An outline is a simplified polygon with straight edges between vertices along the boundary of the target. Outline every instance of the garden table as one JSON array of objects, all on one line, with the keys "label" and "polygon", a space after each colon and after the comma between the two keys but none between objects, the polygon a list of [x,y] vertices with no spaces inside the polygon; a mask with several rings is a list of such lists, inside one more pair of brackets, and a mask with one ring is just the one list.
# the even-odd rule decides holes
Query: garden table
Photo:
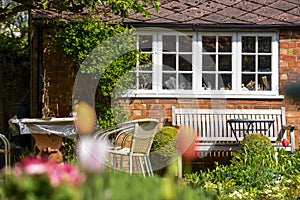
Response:
[{"label": "garden table", "polygon": [[63,161],[61,152],[59,150],[62,144],[62,137],[72,138],[76,138],[77,134],[75,124],[75,118],[71,117],[65,118],[26,118],[18,119],[15,117],[9,120],[9,124],[13,131],[13,135],[16,134],[29,134],[33,137],[35,141],[35,145],[39,151],[38,156],[42,157],[46,157],[50,160],[53,160],[59,163]]},{"label": "garden table", "polygon": [[[244,136],[252,131],[254,133],[260,133],[265,132],[265,133],[267,136],[269,132],[272,125],[274,124],[275,120],[273,119],[230,119],[226,121],[229,125],[231,129],[232,134],[235,136],[237,142],[239,143],[240,141],[238,140],[237,131],[244,131]],[[245,126],[240,126],[240,124],[246,124],[246,129]]]}]

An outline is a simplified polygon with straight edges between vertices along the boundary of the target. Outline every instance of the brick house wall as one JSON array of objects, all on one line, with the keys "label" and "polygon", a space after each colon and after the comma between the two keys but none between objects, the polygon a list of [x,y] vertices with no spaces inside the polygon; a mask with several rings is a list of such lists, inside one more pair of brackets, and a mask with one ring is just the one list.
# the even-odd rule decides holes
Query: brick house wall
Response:
[{"label": "brick house wall", "polygon": [[[171,125],[171,106],[175,105],[183,107],[194,108],[217,108],[260,109],[274,109],[282,107],[286,108],[287,123],[296,125],[295,136],[296,134],[296,147],[299,148],[300,142],[299,129],[300,123],[299,102],[286,96],[284,99],[179,99],[173,98],[169,99],[163,98],[134,98],[122,100],[124,104],[129,105],[129,111],[133,119],[151,117],[158,119],[162,125]],[[76,66],[67,58],[63,56],[59,49],[56,54],[50,54],[51,48],[47,48],[47,36],[52,32],[44,28],[43,34],[43,68],[47,70],[47,75],[50,81],[50,87],[49,92],[50,98],[50,105],[53,110],[59,109],[59,117],[67,117],[71,109],[69,104],[71,99],[72,89],[76,73]],[[279,72],[280,90],[280,94],[284,96],[287,84],[296,82],[297,78],[300,73],[300,29],[295,29],[291,30],[279,30],[280,46],[280,67]],[[32,67],[34,73],[32,81],[35,91],[37,91],[37,74],[36,70],[39,66],[35,58]],[[34,34],[33,56],[36,58],[39,51],[37,40],[38,35]],[[34,106],[31,108],[37,108],[37,100],[38,93],[34,92],[32,97]],[[32,116],[36,116],[37,110],[32,109]]]}]

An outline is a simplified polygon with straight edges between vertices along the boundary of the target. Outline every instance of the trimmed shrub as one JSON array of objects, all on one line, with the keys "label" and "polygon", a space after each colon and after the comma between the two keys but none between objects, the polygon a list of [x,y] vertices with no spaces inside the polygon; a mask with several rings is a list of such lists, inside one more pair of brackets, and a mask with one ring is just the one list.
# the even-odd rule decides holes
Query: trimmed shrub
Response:
[{"label": "trimmed shrub", "polygon": [[262,151],[268,151],[273,148],[270,139],[266,136],[262,134],[257,133],[253,133],[245,136],[241,143],[241,148],[240,152],[243,153],[247,152],[247,151],[251,150],[251,152]]},{"label": "trimmed shrub", "polygon": [[171,141],[174,141],[176,135],[178,131],[177,128],[176,128],[172,126],[164,126],[166,127],[162,127],[156,134],[154,138],[153,143],[151,149],[151,151],[155,151],[159,150],[164,147],[170,144]]}]

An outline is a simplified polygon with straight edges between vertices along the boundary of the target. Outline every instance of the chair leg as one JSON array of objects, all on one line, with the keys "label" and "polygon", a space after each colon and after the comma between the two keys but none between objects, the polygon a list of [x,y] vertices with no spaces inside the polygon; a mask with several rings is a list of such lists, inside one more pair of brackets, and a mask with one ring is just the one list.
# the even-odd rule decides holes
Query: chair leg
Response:
[{"label": "chair leg", "polygon": [[142,159],[140,156],[138,157],[142,171],[144,177],[145,176],[145,172]]},{"label": "chair leg", "polygon": [[152,167],[149,156],[145,156],[145,159],[147,163],[149,168],[149,173],[150,171],[149,176],[154,176]]},{"label": "chair leg", "polygon": [[131,155],[129,155],[129,171],[131,175],[133,171],[133,156]]},{"label": "chair leg", "polygon": [[141,173],[141,167],[140,169],[139,161],[137,157],[135,157],[135,165],[137,173]]},{"label": "chair leg", "polygon": [[149,165],[147,159],[147,157],[146,156],[142,157],[144,158],[144,160],[146,168],[147,173],[150,177],[150,170]]}]

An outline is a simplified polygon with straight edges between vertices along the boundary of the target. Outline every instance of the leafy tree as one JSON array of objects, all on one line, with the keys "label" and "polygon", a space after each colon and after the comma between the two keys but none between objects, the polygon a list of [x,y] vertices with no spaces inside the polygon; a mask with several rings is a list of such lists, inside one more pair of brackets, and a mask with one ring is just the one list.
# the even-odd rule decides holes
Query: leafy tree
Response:
[{"label": "leafy tree", "polygon": [[124,18],[128,17],[131,11],[136,12],[142,13],[146,16],[149,16],[149,11],[145,8],[150,5],[156,8],[160,7],[159,6],[159,2],[152,0],[96,0],[2,0],[0,3],[0,22],[5,21],[17,15],[21,12],[33,10],[48,10],[57,13],[61,13],[65,11],[69,13],[78,14],[86,13],[87,11],[91,13],[99,13],[99,10],[101,15],[110,15],[112,14],[120,16]]}]

